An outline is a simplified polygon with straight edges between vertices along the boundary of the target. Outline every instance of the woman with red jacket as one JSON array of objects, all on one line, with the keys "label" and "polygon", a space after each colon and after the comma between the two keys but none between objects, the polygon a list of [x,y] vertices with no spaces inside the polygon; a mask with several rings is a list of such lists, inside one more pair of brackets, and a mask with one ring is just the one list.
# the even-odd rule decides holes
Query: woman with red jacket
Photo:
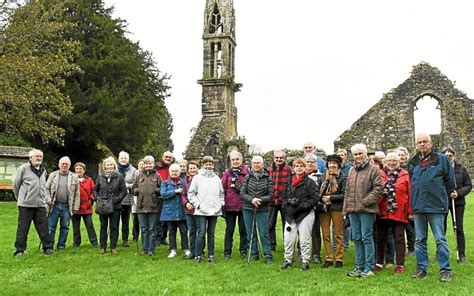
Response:
[{"label": "woman with red jacket", "polygon": [[383,197],[379,201],[379,212],[376,223],[377,223],[376,261],[375,272],[382,271],[389,227],[393,228],[395,242],[396,264],[395,274],[400,274],[404,272],[405,249],[405,228],[409,220],[413,218],[410,203],[410,195],[411,191],[410,178],[408,172],[400,167],[399,157],[396,152],[389,152],[386,157],[386,164],[381,171],[381,175],[383,187]]},{"label": "woman with red jacket", "polygon": [[82,217],[88,234],[89,240],[93,247],[97,247],[98,243],[97,236],[94,227],[92,218],[93,208],[93,203],[94,199],[93,192],[95,185],[92,179],[85,175],[86,168],[85,164],[81,162],[77,162],[74,166],[75,173],[78,177],[80,184],[80,206],[79,211],[72,216],[73,232],[74,247],[79,247],[81,243],[80,222]]}]

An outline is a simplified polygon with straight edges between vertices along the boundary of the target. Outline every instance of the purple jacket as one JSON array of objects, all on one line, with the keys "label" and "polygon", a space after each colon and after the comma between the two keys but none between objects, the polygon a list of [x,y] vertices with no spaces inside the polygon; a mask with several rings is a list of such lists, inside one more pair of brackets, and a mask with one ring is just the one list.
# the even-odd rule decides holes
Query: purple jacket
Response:
[{"label": "purple jacket", "polygon": [[240,189],[245,177],[249,172],[247,165],[241,165],[241,171],[238,175],[238,181],[232,182],[232,168],[227,169],[224,173],[222,180],[222,185],[224,190],[225,200],[225,207],[226,211],[234,212],[242,210],[243,201],[240,197]]},{"label": "purple jacket", "polygon": [[194,209],[192,210],[188,210],[186,207],[186,205],[189,201],[187,195],[189,189],[193,176],[187,176],[184,181],[183,192],[182,190],[181,199],[181,203],[184,209],[186,215],[193,215],[194,213]]}]

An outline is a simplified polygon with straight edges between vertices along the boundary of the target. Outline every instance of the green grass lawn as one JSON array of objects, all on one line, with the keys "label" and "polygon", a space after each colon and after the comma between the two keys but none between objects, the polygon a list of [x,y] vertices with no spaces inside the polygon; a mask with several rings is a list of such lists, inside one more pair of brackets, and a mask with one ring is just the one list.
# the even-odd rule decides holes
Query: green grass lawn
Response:
[{"label": "green grass lawn", "polygon": [[[23,257],[13,257],[17,218],[17,211],[15,203],[8,202],[0,203],[0,214],[2,225],[0,229],[0,295],[22,295],[26,294],[59,295],[95,294],[104,295],[131,294],[170,294],[174,295],[193,294],[264,294],[268,295],[287,294],[319,294],[366,295],[433,294],[472,295],[474,290],[474,265],[473,240],[474,211],[469,205],[470,199],[474,198],[471,193],[465,215],[465,228],[467,251],[467,258],[473,260],[463,266],[455,262],[454,237],[451,224],[448,225],[448,242],[451,252],[453,275],[453,282],[445,284],[439,282],[438,265],[433,259],[430,263],[427,279],[413,280],[409,277],[415,269],[415,257],[407,257],[403,276],[395,276],[392,269],[384,271],[371,278],[348,278],[345,273],[354,267],[354,248],[352,244],[345,256],[343,270],[331,268],[326,270],[313,264],[308,272],[300,272],[298,267],[283,271],[278,269],[283,260],[281,241],[274,255],[274,264],[269,266],[260,261],[248,265],[237,256],[228,261],[223,261],[223,241],[225,222],[222,218],[218,220],[216,239],[217,264],[213,265],[204,262],[200,264],[182,259],[182,251],[177,258],[167,259],[168,247],[161,246],[157,250],[157,257],[141,257],[134,244],[129,248],[119,247],[119,256],[113,256],[109,253],[100,257],[97,250],[86,244],[76,249],[72,249],[72,225],[66,249],[51,256],[46,256],[37,251],[39,240],[33,225],[30,231],[27,251]],[[435,254],[434,243],[431,236],[429,249],[431,259]],[[83,242],[87,240],[87,234],[83,228]],[[99,224],[95,215],[95,228],[98,230]],[[238,255],[238,250],[234,247],[234,253]],[[234,240],[238,241],[237,232]]]}]

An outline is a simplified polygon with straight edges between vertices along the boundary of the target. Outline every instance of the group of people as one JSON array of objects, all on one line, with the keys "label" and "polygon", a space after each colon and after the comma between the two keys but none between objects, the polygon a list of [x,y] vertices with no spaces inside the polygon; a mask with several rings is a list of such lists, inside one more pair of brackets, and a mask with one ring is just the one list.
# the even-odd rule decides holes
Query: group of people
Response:
[{"label": "group of people", "polygon": [[[113,157],[106,158],[102,164],[103,171],[94,183],[86,174],[86,164],[79,162],[73,166],[74,173],[70,172],[71,160],[63,156],[58,163],[59,169],[48,176],[42,164],[43,153],[35,148],[30,153],[30,161],[18,169],[13,188],[19,211],[15,256],[23,256],[30,224],[34,221],[45,254],[52,254],[58,220],[60,228],[57,244],[57,250],[65,249],[70,219],[73,223],[73,244],[76,248],[81,244],[80,221],[84,220],[90,243],[99,249],[99,254],[105,254],[109,243],[110,253],[117,255],[120,219],[122,222],[122,245],[128,248],[130,218],[133,214],[132,238],[137,242],[141,232],[141,251],[143,255],[154,256],[157,245],[165,243],[169,235],[169,259],[177,256],[177,233],[179,229],[181,246],[185,258],[201,263],[207,254],[207,262],[215,263],[215,229],[219,215],[225,218],[224,260],[232,257],[234,233],[237,225],[239,233],[239,254],[249,261],[263,259],[266,264],[273,264],[272,252],[277,248],[276,224],[279,212],[282,220],[284,261],[280,266],[282,270],[293,267],[296,252],[303,271],[309,270],[311,262],[321,264],[321,268],[343,268],[343,258],[351,237],[355,247],[355,268],[346,274],[352,277],[369,277],[393,264],[393,249],[396,256],[395,274],[404,273],[405,249],[405,231],[408,239],[408,254],[414,251],[417,261],[417,269],[412,278],[426,277],[428,261],[427,244],[428,223],[431,227],[437,246],[436,255],[440,265],[440,281],[451,281],[451,270],[446,235],[446,224],[448,209],[456,216],[458,262],[466,263],[463,226],[464,198],[472,189],[471,180],[465,167],[457,162],[453,148],[447,148],[443,153],[435,152],[429,135],[421,134],[416,137],[416,154],[410,159],[407,149],[402,147],[370,157],[364,143],[351,146],[352,164],[348,163],[348,152],[344,149],[339,149],[324,160],[315,154],[315,144],[304,143],[304,154],[289,165],[284,151],[274,151],[272,165],[266,169],[262,156],[253,156],[250,168],[244,164],[242,153],[233,150],[229,156],[230,166],[220,178],[214,170],[214,159],[207,155],[200,162],[180,160],[176,164],[173,154],[167,150],[159,163],[151,156],[145,156],[138,164],[137,169],[130,164],[128,152],[119,152],[118,165]],[[100,233],[98,241],[92,221],[93,202],[100,221]],[[321,258],[321,244],[325,247],[325,258]]]}]

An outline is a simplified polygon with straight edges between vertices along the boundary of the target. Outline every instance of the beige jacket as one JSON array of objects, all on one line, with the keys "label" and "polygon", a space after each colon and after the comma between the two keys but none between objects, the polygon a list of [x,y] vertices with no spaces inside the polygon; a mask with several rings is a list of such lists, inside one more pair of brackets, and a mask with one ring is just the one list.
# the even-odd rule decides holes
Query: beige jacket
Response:
[{"label": "beige jacket", "polygon": [[[69,211],[72,216],[74,212],[79,211],[80,203],[80,184],[77,176],[75,173],[69,172],[68,175],[67,185],[68,193],[68,197]],[[57,195],[57,191],[59,180],[59,169],[50,174],[46,183],[46,202],[50,202],[54,204]]]}]

